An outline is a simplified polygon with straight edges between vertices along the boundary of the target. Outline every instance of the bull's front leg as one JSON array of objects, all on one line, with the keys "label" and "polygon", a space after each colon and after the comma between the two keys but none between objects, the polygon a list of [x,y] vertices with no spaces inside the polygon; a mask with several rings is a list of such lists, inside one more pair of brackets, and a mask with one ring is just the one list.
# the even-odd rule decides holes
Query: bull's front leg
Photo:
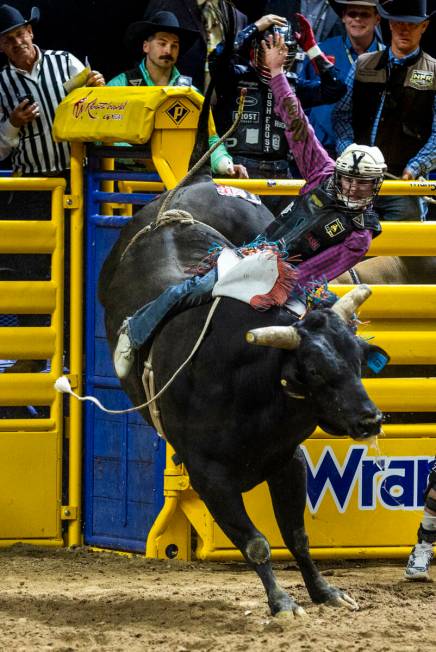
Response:
[{"label": "bull's front leg", "polygon": [[358,609],[358,605],[353,599],[340,589],[330,585],[326,581],[321,575],[310,555],[307,535],[304,526],[304,512],[306,503],[307,485],[307,474],[305,461],[302,451],[298,448],[291,459],[275,472],[268,482],[276,518],[284,541],[296,560],[303,576],[307,589],[312,600],[316,603],[323,603],[333,606],[343,606],[353,610]]},{"label": "bull's front leg", "polygon": [[[273,572],[270,560],[271,556],[269,543],[262,533],[256,529],[247,514],[241,495],[237,490],[232,488],[232,479],[221,475],[221,480],[212,486],[203,478],[199,478],[197,474],[191,472],[190,476],[192,485],[204,502],[218,524],[227,536],[240,551],[250,566],[256,571],[262,582],[266,591],[269,605],[273,615],[304,616],[305,612],[294,600],[289,594],[280,587]],[[217,477],[215,473],[213,477]]]}]

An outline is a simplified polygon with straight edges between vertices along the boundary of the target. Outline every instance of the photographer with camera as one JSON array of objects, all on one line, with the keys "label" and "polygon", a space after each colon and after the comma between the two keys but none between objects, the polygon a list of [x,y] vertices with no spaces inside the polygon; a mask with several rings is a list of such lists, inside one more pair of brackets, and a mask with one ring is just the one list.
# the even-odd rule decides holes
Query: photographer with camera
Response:
[{"label": "photographer with camera", "polygon": [[[295,14],[291,23],[285,18],[271,13],[260,18],[237,34],[234,43],[222,42],[209,57],[210,72],[215,84],[217,100],[213,111],[218,134],[225,133],[231,124],[237,111],[241,90],[246,89],[246,96],[241,120],[236,130],[225,143],[235,163],[245,166],[251,178],[291,178],[300,174],[292,161],[285,135],[285,124],[273,113],[273,96],[269,83],[271,77],[269,69],[265,62],[261,41],[270,34],[281,34],[287,47],[287,56],[284,67],[287,80],[294,85],[304,108],[336,101],[345,93],[345,84],[337,79],[335,69],[318,47],[311,26],[303,15]],[[306,52],[316,68],[319,76],[311,82],[300,83],[293,69],[298,45]],[[289,203],[287,197],[275,196],[266,196],[262,200],[276,216]]]}]

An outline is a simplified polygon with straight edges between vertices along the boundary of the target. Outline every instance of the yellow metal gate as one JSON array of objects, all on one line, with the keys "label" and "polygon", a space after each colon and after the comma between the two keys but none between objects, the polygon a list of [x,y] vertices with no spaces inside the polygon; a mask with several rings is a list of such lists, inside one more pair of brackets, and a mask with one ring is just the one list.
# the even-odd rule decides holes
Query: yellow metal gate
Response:
[{"label": "yellow metal gate", "polygon": [[[82,317],[83,147],[74,144],[72,151],[71,180],[72,194],[65,195],[66,180],[62,178],[0,178],[0,192],[24,193],[38,191],[51,193],[51,214],[44,220],[32,220],[32,205],[20,220],[8,220],[7,213],[0,217],[0,254],[49,254],[51,259],[49,280],[0,280],[0,315],[48,315],[47,326],[0,326],[0,360],[47,360],[46,372],[0,373],[0,411],[10,407],[8,418],[0,418],[0,547],[19,541],[58,546],[63,544],[62,519],[69,520],[68,543],[80,544],[81,450],[81,405],[72,403],[70,410],[71,436],[68,441],[68,500],[62,505],[62,473],[63,439],[70,432],[64,432],[63,397],[54,390],[54,382],[63,372],[64,344],[65,225],[64,208],[70,209],[70,342],[69,377],[72,385],[81,391],[82,354]],[[22,406],[43,407],[38,418],[15,418],[13,409]]]}]

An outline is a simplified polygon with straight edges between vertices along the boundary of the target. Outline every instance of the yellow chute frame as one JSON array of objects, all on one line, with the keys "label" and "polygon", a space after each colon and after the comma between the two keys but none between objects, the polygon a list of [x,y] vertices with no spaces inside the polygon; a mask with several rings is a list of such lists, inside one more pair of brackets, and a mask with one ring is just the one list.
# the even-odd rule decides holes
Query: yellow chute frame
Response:
[{"label": "yellow chute frame", "polygon": [[[152,161],[167,190],[173,188],[187,172],[189,160],[194,144],[200,110],[203,102],[203,96],[191,87],[158,87],[109,87],[76,89],[65,98],[57,109],[53,129],[53,135],[56,140],[64,140],[72,142],[99,142],[105,144],[121,143],[144,144],[150,141]],[[209,135],[217,135],[211,113],[209,119]]]}]

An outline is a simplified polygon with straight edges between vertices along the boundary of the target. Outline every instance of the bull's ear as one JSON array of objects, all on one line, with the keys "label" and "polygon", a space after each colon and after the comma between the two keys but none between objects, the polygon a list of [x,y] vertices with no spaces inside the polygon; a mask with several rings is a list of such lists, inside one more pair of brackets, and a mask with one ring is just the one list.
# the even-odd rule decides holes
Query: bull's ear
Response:
[{"label": "bull's ear", "polygon": [[364,359],[367,368],[377,374],[381,372],[390,361],[390,357],[382,348],[364,341],[363,352],[364,350]]}]

